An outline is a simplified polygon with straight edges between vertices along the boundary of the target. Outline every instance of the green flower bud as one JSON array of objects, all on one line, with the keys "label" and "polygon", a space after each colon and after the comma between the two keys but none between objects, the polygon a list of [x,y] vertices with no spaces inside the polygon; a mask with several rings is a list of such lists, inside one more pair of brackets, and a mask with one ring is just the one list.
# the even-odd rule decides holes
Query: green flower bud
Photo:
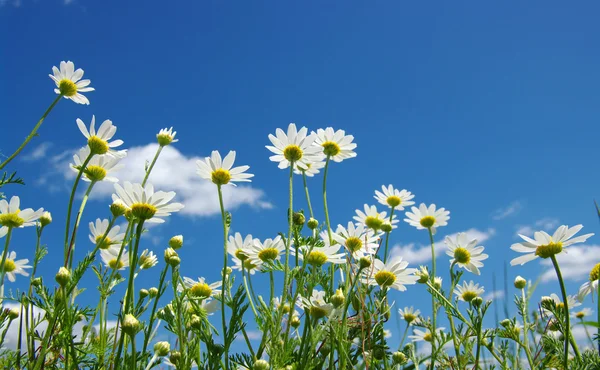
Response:
[{"label": "green flower bud", "polygon": [[150,298],[153,298],[157,296],[159,292],[157,288],[155,287],[151,287],[148,291]]},{"label": "green flower bud", "polygon": [[123,215],[127,212],[128,208],[122,200],[118,199],[111,204],[109,208],[111,213],[115,218],[119,217]]},{"label": "green flower bud", "polygon": [[60,286],[64,287],[70,282],[71,278],[71,272],[65,267],[60,267],[59,272],[55,275],[55,279]]},{"label": "green flower bud", "polygon": [[527,283],[527,282],[523,277],[519,276],[517,276],[514,281],[514,284],[515,288],[520,289],[524,289]]},{"label": "green flower bud", "polygon": [[407,361],[407,357],[403,352],[397,351],[392,354],[392,360],[395,365],[402,365],[406,363]]},{"label": "green flower bud", "polygon": [[168,243],[171,248],[175,250],[176,250],[182,247],[183,245],[183,235],[176,235],[171,238]]},{"label": "green flower bud", "polygon": [[345,297],[341,289],[337,289],[335,294],[332,297],[331,295],[330,301],[335,308],[337,308],[343,305],[345,301]]},{"label": "green flower bud", "polygon": [[131,336],[135,336],[136,333],[141,329],[141,325],[137,318],[134,315],[130,314],[126,314],[122,321],[121,327],[123,332]]},{"label": "green flower bud", "polygon": [[270,364],[265,360],[259,359],[254,363],[253,368],[255,370],[269,370]]},{"label": "green flower bud", "polygon": [[154,351],[157,355],[162,357],[168,355],[170,351],[170,345],[168,342],[164,341],[159,341],[161,342],[157,342],[154,346]]},{"label": "green flower bud", "polygon": [[11,308],[13,309],[8,310],[8,316],[10,320],[13,320],[19,317],[20,311],[19,313],[19,309],[15,308]]},{"label": "green flower bud", "polygon": [[309,229],[313,230],[317,228],[319,223],[318,222],[316,219],[312,218],[311,217],[308,221],[307,225]]},{"label": "green flower bud", "polygon": [[139,294],[142,299],[148,296],[149,295],[149,291],[146,289],[140,289]]},{"label": "green flower bud", "polygon": [[300,212],[294,212],[293,214],[292,221],[293,219],[293,224],[297,226],[303,226],[306,220],[304,214]]},{"label": "green flower bud", "polygon": [[42,215],[39,220],[42,227],[44,227],[48,225],[52,222],[52,217],[50,212],[46,211],[42,214]]}]

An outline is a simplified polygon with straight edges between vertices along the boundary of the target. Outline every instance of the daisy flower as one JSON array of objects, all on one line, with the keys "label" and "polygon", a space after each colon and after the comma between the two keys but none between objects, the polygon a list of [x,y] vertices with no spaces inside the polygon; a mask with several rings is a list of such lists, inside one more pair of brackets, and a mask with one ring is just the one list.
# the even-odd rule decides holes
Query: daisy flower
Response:
[{"label": "daisy flower", "polygon": [[102,249],[107,249],[113,246],[117,245],[121,245],[125,237],[125,233],[119,233],[121,227],[117,226],[113,226],[110,230],[102,242],[102,237],[106,234],[109,224],[109,220],[107,219],[102,220],[98,218],[95,222],[90,222],[89,225],[90,233],[89,237],[90,241],[94,244],[100,243],[99,248]]},{"label": "daisy flower", "polygon": [[576,318],[581,320],[582,319],[585,317],[589,316],[592,314],[592,310],[589,308],[583,308],[581,311],[572,313],[572,316]]},{"label": "daisy flower", "polygon": [[29,274],[24,270],[32,267],[26,264],[30,261],[27,259],[16,260],[16,252],[12,251],[7,255],[4,265],[3,269],[10,282],[15,282],[16,278],[16,274],[24,276],[29,276]]},{"label": "daisy flower", "polygon": [[454,291],[459,300],[467,302],[471,302],[475,298],[482,295],[485,291],[483,287],[479,287],[479,284],[477,284],[472,281],[468,282],[464,281],[462,285],[457,285]]},{"label": "daisy flower", "polygon": [[20,208],[20,198],[17,196],[12,196],[10,202],[8,202],[4,199],[0,199],[0,226],[10,228],[15,228],[31,226],[35,226],[37,221],[43,214],[44,211],[42,207],[36,211],[30,208],[22,210]]},{"label": "daisy flower", "polygon": [[249,247],[248,252],[248,256],[253,262],[256,261],[268,262],[270,261],[279,260],[281,253],[285,250],[285,246],[280,236],[278,236],[273,239],[266,239],[264,243],[257,239],[256,238]]},{"label": "daisy flower", "polygon": [[518,235],[526,242],[516,243],[509,247],[514,251],[527,254],[516,258],[511,261],[511,265],[522,265],[539,257],[544,259],[555,255],[561,253],[563,249],[571,245],[584,242],[590,237],[594,235],[593,233],[583,235],[573,238],[572,237],[584,227],[580,224],[569,228],[567,225],[561,225],[551,236],[544,231],[539,231],[534,233],[534,240],[528,237],[520,234]]},{"label": "daisy flower", "polygon": [[379,237],[370,229],[366,229],[363,224],[359,224],[356,227],[352,222],[348,222],[348,227],[344,228],[342,225],[338,225],[336,233],[331,236],[335,241],[344,246],[352,255],[356,260],[367,255],[371,255],[375,254],[379,245]]},{"label": "daisy flower", "polygon": [[[414,329],[413,331],[413,335],[407,336],[414,342],[423,341],[428,342],[432,342],[433,338],[432,334],[431,333],[428,329],[424,331],[419,329]],[[441,327],[436,329],[436,337],[440,338],[439,337],[439,333],[445,329],[445,328]]]},{"label": "daisy flower", "polygon": [[398,210],[404,210],[404,208],[415,204],[415,202],[411,200],[415,197],[412,193],[404,189],[400,191],[396,189],[390,184],[388,187],[382,185],[382,192],[376,190],[374,198],[381,204]]},{"label": "daisy flower", "polygon": [[187,289],[191,297],[196,298],[207,298],[212,296],[221,295],[221,290],[216,288],[221,287],[223,281],[218,281],[211,284],[206,283],[204,277],[200,277],[196,280],[187,277],[183,277],[183,286],[178,286],[178,291],[181,292],[185,289]]},{"label": "daisy flower", "polygon": [[340,245],[336,245],[312,248],[312,250],[307,246],[302,246],[298,249],[302,252],[299,254],[299,258],[302,260],[306,259],[307,263],[313,266],[319,267],[323,265],[328,262],[335,264],[343,264],[347,262],[345,257],[345,253],[339,253]]},{"label": "daisy flower", "polygon": [[240,260],[244,260],[248,258],[250,249],[253,245],[254,241],[251,234],[247,235],[243,240],[241,235],[238,231],[235,235],[230,235],[227,246],[227,251],[231,256],[235,257]]},{"label": "daisy flower", "polygon": [[133,184],[129,182],[125,182],[123,188],[118,184],[114,185],[116,193],[112,195],[112,200],[116,202],[119,198],[131,211],[132,215],[141,220],[153,223],[162,223],[165,221],[161,218],[169,216],[173,212],[178,212],[184,207],[181,203],[169,203],[175,196],[176,192],[164,192],[162,191],[154,192],[154,188],[151,184],[147,184],[144,188],[139,184]]},{"label": "daisy flower", "polygon": [[411,207],[411,212],[406,212],[406,217],[405,221],[418,229],[430,229],[434,235],[437,227],[446,226],[449,219],[450,212],[445,210],[445,208],[436,209],[436,205],[432,204],[428,207],[422,202],[419,207]]},{"label": "daisy flower", "polygon": [[95,127],[95,116],[93,115],[90,126],[89,131],[83,121],[79,118],[76,120],[78,127],[83,135],[88,139],[88,146],[93,154],[96,155],[107,154],[116,155],[115,148],[123,144],[123,140],[116,140],[109,142],[117,131],[117,127],[113,125],[111,120],[105,120],[96,132]]},{"label": "daisy flower", "polygon": [[407,268],[409,262],[402,261],[402,257],[394,257],[385,264],[380,260],[374,259],[371,268],[363,270],[362,282],[368,285],[378,285],[382,288],[392,288],[401,291],[405,291],[406,289],[405,285],[415,284],[419,278],[414,274],[417,270],[413,268]]},{"label": "daisy flower", "polygon": [[[361,224],[376,231],[381,229],[381,227],[385,221],[388,221],[387,214],[386,212],[378,212],[376,206],[370,206],[364,203],[364,212],[360,210],[356,210],[356,216],[353,217],[357,224]],[[396,228],[398,220],[394,216],[391,222],[392,228]]]},{"label": "daisy flower", "polygon": [[149,249],[145,249],[141,254],[139,258],[139,265],[141,269],[148,269],[153,267],[157,265],[158,264],[158,260],[156,256],[153,252],[148,250]]},{"label": "daisy flower", "polygon": [[156,135],[158,143],[162,147],[169,145],[172,143],[178,142],[178,139],[175,139],[177,132],[173,131],[173,127],[168,128],[170,129],[165,128],[160,130],[158,134]]},{"label": "daisy flower", "polygon": [[308,298],[301,296],[296,304],[310,313],[310,315],[318,319],[325,317],[330,315],[333,309],[333,305],[325,301],[325,292],[315,289],[313,289],[311,297]]},{"label": "daisy flower", "polygon": [[225,185],[231,182],[232,186],[236,186],[233,182],[251,182],[250,178],[251,178],[255,175],[244,172],[250,169],[248,165],[235,167],[232,168],[236,155],[236,151],[230,151],[222,161],[221,156],[218,151],[212,151],[211,157],[206,157],[203,162],[201,159],[196,162],[198,168],[197,173],[201,178],[211,181],[218,186]]},{"label": "daisy flower", "polygon": [[124,249],[119,260],[117,258],[119,254],[119,250],[108,248],[110,249],[103,249],[100,251],[102,260],[107,268],[115,269],[119,270],[123,270],[129,266],[129,253]]},{"label": "daisy flower", "polygon": [[598,283],[600,272],[600,263],[597,263],[592,269],[589,275],[589,280],[583,284],[581,286],[578,293],[578,299],[581,303],[585,297],[589,294],[594,294],[598,289]]},{"label": "daisy flower", "polygon": [[[547,301],[553,301],[557,310],[564,310],[564,304],[557,294],[553,293],[548,296],[543,296],[541,299],[542,302]],[[577,301],[576,296],[567,296],[567,300],[569,308],[570,309],[581,305],[581,303]],[[544,314],[550,315],[551,311],[542,307]]]},{"label": "daisy flower", "polygon": [[88,85],[92,82],[88,79],[82,80],[84,72],[82,69],[75,70],[73,61],[61,61],[60,66],[60,71],[55,65],[52,69],[53,73],[48,76],[55,82],[56,86],[55,93],[60,95],[75,102],[75,103],[89,105],[89,100],[83,95],[80,93],[93,91],[96,90]]},{"label": "daisy flower", "polygon": [[408,325],[418,323],[419,320],[418,317],[420,313],[420,310],[415,310],[412,306],[410,307],[405,307],[404,310],[400,308],[398,312],[401,318],[406,321]]},{"label": "daisy flower", "polygon": [[262,261],[258,260],[252,260],[246,257],[242,260],[239,258],[234,256],[232,259],[234,265],[232,269],[240,271],[244,270],[252,275],[254,275],[257,270],[259,270],[262,265]]},{"label": "daisy flower", "polygon": [[[95,155],[91,158],[83,171],[84,176],[81,178],[85,181],[90,182],[106,181],[111,182],[118,182],[118,178],[109,175],[124,167],[118,164],[122,158],[126,157],[126,150],[114,152],[114,155],[107,154],[103,155]],[[89,156],[90,154],[90,148],[87,146],[80,149],[78,153],[74,154],[73,158],[73,162],[70,167],[73,171],[78,173]]]},{"label": "daisy flower", "polygon": [[473,239],[469,240],[466,233],[459,233],[454,240],[447,236],[445,239],[445,243],[448,248],[446,252],[447,256],[454,257],[450,260],[451,266],[454,262],[460,267],[465,269],[477,275],[481,275],[479,268],[483,267],[482,261],[488,258],[488,255],[483,253],[485,247],[481,246],[477,246],[477,239]]},{"label": "daisy flower", "polygon": [[274,162],[278,162],[278,168],[283,169],[288,168],[292,162],[297,168],[307,170],[310,164],[321,161],[322,156],[320,147],[313,145],[317,136],[314,133],[307,136],[307,127],[302,127],[298,132],[294,123],[290,123],[287,130],[287,134],[282,130],[278,128],[275,135],[269,134],[269,139],[274,146],[267,145],[266,148],[274,154],[269,159]]},{"label": "daisy flower", "polygon": [[351,135],[345,135],[345,130],[340,130],[334,131],[333,127],[328,127],[324,130],[319,128],[316,133],[316,137],[314,144],[320,147],[324,155],[336,162],[340,162],[346,159],[356,157],[354,150],[357,146],[356,144],[352,142],[355,138]]},{"label": "daisy flower", "polygon": [[316,158],[319,160],[312,162],[305,162],[306,168],[304,169],[300,167],[296,163],[294,166],[294,173],[300,175],[304,174],[309,177],[313,177],[317,174],[320,173],[320,169],[321,169],[325,166],[325,162],[323,161],[319,158]]}]

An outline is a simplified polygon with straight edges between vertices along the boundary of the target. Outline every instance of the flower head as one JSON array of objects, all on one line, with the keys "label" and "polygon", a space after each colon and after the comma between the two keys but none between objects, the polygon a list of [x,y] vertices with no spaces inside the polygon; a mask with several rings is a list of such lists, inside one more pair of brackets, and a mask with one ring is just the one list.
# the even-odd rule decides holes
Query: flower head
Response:
[{"label": "flower head", "polygon": [[[118,164],[121,159],[125,157],[127,152],[124,150],[122,151],[114,152],[113,154],[95,155],[91,158],[83,171],[84,176],[81,178],[85,181],[90,182],[90,181],[97,182],[101,181],[118,182],[117,178],[110,175],[124,166]],[[78,153],[74,154],[71,169],[75,172],[79,172],[90,153],[90,148],[87,146],[80,149]]]},{"label": "flower head", "polygon": [[[106,219],[102,220],[98,218],[95,223],[91,222],[89,223],[90,233],[89,238],[91,242],[95,244],[99,244],[99,249],[107,249],[118,245],[119,246],[121,245],[125,237],[125,233],[119,233],[120,227],[116,225],[111,228],[107,235],[106,233],[109,226],[109,221]],[[103,236],[106,235],[103,241]]]},{"label": "flower head", "polygon": [[402,257],[395,257],[384,264],[381,260],[375,259],[371,268],[364,270],[363,269],[362,282],[368,285],[377,285],[383,288],[392,288],[401,291],[405,291],[406,289],[405,285],[411,285],[416,283],[419,278],[415,275],[416,269],[412,268],[407,268],[409,262],[402,261]]},{"label": "flower head", "polygon": [[179,203],[168,203],[175,197],[176,193],[172,192],[154,191],[154,187],[150,184],[146,184],[144,188],[139,184],[133,184],[129,182],[125,182],[123,188],[118,184],[114,185],[116,193],[112,195],[113,202],[120,198],[126,206],[130,209],[133,216],[140,220],[153,223],[162,223],[165,221],[161,218],[169,216],[173,212],[177,212],[185,206]]},{"label": "flower head", "polygon": [[578,299],[580,302],[589,294],[593,294],[597,291],[600,272],[600,263],[597,263],[592,269],[589,275],[589,280],[583,284],[581,286],[578,293]]},{"label": "flower head", "polygon": [[344,246],[348,252],[350,252],[355,259],[359,259],[367,255],[371,255],[375,254],[379,245],[379,236],[374,233],[373,230],[365,228],[364,224],[358,224],[356,227],[352,222],[348,222],[347,228],[345,228],[341,225],[338,225],[336,233],[331,236],[336,242]]},{"label": "flower head", "polygon": [[165,128],[160,130],[158,134],[156,135],[158,143],[161,147],[162,147],[172,144],[170,143],[178,142],[178,139],[174,139],[177,133],[173,131],[173,127],[168,128],[170,129]]},{"label": "flower head", "polygon": [[285,250],[285,246],[283,241],[279,235],[273,239],[267,239],[263,242],[257,239],[253,240],[249,247],[247,252],[250,259],[258,263],[265,262],[272,262],[280,259],[281,253]]},{"label": "flower head", "polygon": [[415,197],[412,193],[404,189],[400,191],[397,189],[395,189],[391,184],[387,186],[382,186],[382,192],[376,190],[374,198],[381,204],[397,210],[404,210],[404,208],[416,204],[411,200]]},{"label": "flower head", "polygon": [[567,225],[561,225],[551,236],[544,231],[539,231],[534,233],[534,240],[524,235],[518,235],[525,241],[513,244],[510,248],[514,251],[525,254],[512,260],[510,265],[522,265],[539,257],[544,258],[548,258],[562,252],[564,248],[574,244],[584,242],[590,237],[594,235],[593,233],[582,235],[574,238],[572,237],[584,227],[580,224],[569,228]]},{"label": "flower head", "polygon": [[222,159],[218,151],[213,151],[210,157],[206,157],[204,161],[200,160],[196,161],[198,169],[197,172],[200,177],[211,181],[218,186],[225,185],[230,183],[235,186],[234,182],[251,182],[250,178],[254,176],[253,174],[245,173],[249,168],[249,166],[232,167],[235,160],[236,152],[231,150],[223,160]]},{"label": "flower head", "polygon": [[113,125],[111,120],[105,120],[96,132],[95,127],[95,116],[93,116],[90,125],[89,132],[83,121],[79,117],[76,121],[81,132],[88,141],[88,146],[91,152],[95,155],[107,154],[108,153],[112,155],[118,155],[114,149],[115,148],[123,144],[123,140],[116,140],[109,142],[117,131],[117,127]]},{"label": "flower head", "polygon": [[307,246],[302,246],[298,249],[302,252],[299,255],[300,259],[302,260],[306,259],[306,262],[312,266],[319,267],[325,264],[325,263],[342,264],[346,263],[345,253],[339,253],[340,245],[335,244],[330,246],[316,247],[311,249]]},{"label": "flower head", "polygon": [[[354,220],[356,221],[357,225],[360,224],[375,231],[380,230],[384,222],[387,221],[387,212],[378,212],[376,206],[370,206],[364,203],[364,212],[360,210],[356,210],[356,216],[354,216]],[[393,228],[397,228],[396,224],[398,221],[394,216],[391,222]]]},{"label": "flower head", "polygon": [[448,248],[446,252],[450,257],[454,257],[450,260],[450,264],[455,263],[460,267],[465,269],[477,275],[480,274],[479,268],[483,267],[482,261],[488,258],[488,255],[483,253],[484,247],[482,246],[477,246],[477,239],[469,239],[466,233],[459,233],[454,240],[449,237],[445,237],[445,243]]},{"label": "flower head", "polygon": [[227,251],[231,256],[236,258],[241,261],[246,260],[249,256],[250,250],[253,246],[254,242],[252,235],[248,234],[244,239],[238,231],[235,235],[230,235],[229,240],[227,246]]},{"label": "flower head", "polygon": [[412,306],[410,307],[405,307],[404,310],[400,308],[398,312],[402,319],[405,320],[408,325],[410,325],[418,322],[419,318],[420,310],[415,310]]},{"label": "flower head", "polygon": [[139,258],[139,265],[141,269],[148,269],[153,267],[157,265],[158,261],[157,257],[155,256],[153,252],[148,250],[149,249],[145,249],[141,254]]},{"label": "flower head", "polygon": [[592,310],[589,308],[583,308],[581,311],[575,312],[572,313],[572,316],[581,320],[582,319],[585,317],[589,316],[592,314]]},{"label": "flower head", "polygon": [[[427,342],[431,342],[433,341],[433,337],[430,331],[430,330],[423,331],[423,330],[418,329],[414,329],[413,331],[413,335],[407,336],[414,342],[423,341]],[[436,332],[436,338],[439,338],[439,333],[445,329],[445,328],[441,327],[436,329],[435,334]]]},{"label": "flower head", "polygon": [[107,268],[119,270],[123,270],[129,266],[129,253],[124,249],[119,259],[119,250],[110,248],[108,249],[103,249],[100,251],[102,260]]},{"label": "flower head", "polygon": [[44,211],[42,207],[36,211],[30,208],[22,210],[20,208],[20,198],[17,196],[12,196],[10,202],[8,202],[4,199],[0,199],[0,227],[15,228],[31,226],[35,226],[37,221],[43,214]]},{"label": "flower head", "polygon": [[313,145],[317,137],[314,133],[307,136],[307,128],[303,127],[298,131],[294,123],[290,123],[287,130],[287,134],[282,130],[278,128],[275,135],[269,134],[269,139],[274,146],[265,146],[268,150],[275,154],[270,157],[271,161],[280,163],[277,165],[281,170],[289,167],[294,162],[295,168],[307,170],[312,163],[318,162],[322,159],[321,148],[317,146]]},{"label": "flower head", "polygon": [[436,205],[432,204],[428,207],[422,202],[419,207],[411,207],[411,212],[406,212],[406,217],[405,221],[418,229],[430,229],[434,235],[437,227],[446,226],[448,221],[450,212],[445,210],[445,208],[436,209]]},{"label": "flower head", "polygon": [[63,96],[79,104],[89,105],[89,100],[83,95],[80,93],[93,91],[96,89],[89,87],[90,79],[82,80],[84,72],[82,69],[75,70],[73,62],[69,61],[68,62],[62,61],[60,64],[60,71],[55,65],[52,69],[53,73],[48,76],[55,82],[56,86],[55,93]]},{"label": "flower head", "polygon": [[330,315],[333,309],[333,304],[325,302],[325,292],[315,289],[314,288],[311,297],[300,297],[296,304],[300,307],[310,312],[311,316],[319,319]]},{"label": "flower head", "polygon": [[345,130],[340,130],[334,131],[333,127],[328,127],[324,130],[319,128],[316,133],[315,145],[320,146],[324,155],[336,162],[340,162],[346,159],[356,157],[354,150],[357,146],[356,144],[352,142],[355,138],[351,135],[345,135]]},{"label": "flower head", "polygon": [[16,252],[12,251],[7,255],[4,266],[4,271],[10,282],[15,282],[16,278],[16,274],[24,276],[30,276],[25,270],[31,268],[31,266],[26,264],[30,261],[28,259],[24,259],[16,260]]},{"label": "flower head", "polygon": [[485,291],[483,287],[479,287],[479,284],[477,284],[472,281],[468,282],[464,281],[462,285],[457,285],[454,291],[460,301],[471,302],[475,298],[482,295]]},{"label": "flower head", "polygon": [[222,283],[220,280],[211,284],[206,283],[205,278],[200,277],[196,280],[187,277],[183,277],[183,286],[178,286],[178,291],[182,291],[187,288],[189,296],[196,298],[201,298],[203,299],[215,296],[221,294],[221,290],[216,288],[221,287]]},{"label": "flower head", "polygon": [[243,270],[253,275],[259,270],[263,263],[260,259],[254,260],[249,259],[251,258],[246,257],[241,259],[233,255],[232,260],[234,264],[233,269],[241,271]]},{"label": "flower head", "polygon": [[[545,314],[551,315],[551,311],[545,307],[544,301],[553,302],[557,310],[564,310],[564,304],[557,294],[551,292],[550,296],[544,296],[541,298],[542,304],[542,309]],[[567,300],[569,309],[576,307],[581,305],[581,303],[577,301],[577,296],[567,296]]]},{"label": "flower head", "polygon": [[294,166],[294,173],[300,175],[304,174],[309,177],[313,177],[320,172],[320,168],[321,169],[325,166],[325,162],[319,156],[314,158],[315,161],[308,161],[303,164],[305,168],[300,167],[297,163]]}]

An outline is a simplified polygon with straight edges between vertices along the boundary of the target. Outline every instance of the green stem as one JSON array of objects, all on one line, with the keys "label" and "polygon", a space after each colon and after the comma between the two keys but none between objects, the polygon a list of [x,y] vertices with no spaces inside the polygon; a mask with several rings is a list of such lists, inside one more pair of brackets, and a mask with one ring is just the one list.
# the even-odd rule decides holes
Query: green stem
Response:
[{"label": "green stem", "polygon": [[141,184],[142,188],[144,187],[153,168],[163,148],[163,146],[159,146],[155,155],[150,165],[147,170],[144,178]]},{"label": "green stem", "polygon": [[311,219],[312,218],[314,218],[314,216],[310,199],[309,191],[308,189],[306,177],[304,170],[302,173],[303,178],[303,182],[306,196],[308,206]]},{"label": "green stem", "polygon": [[131,335],[131,344],[132,348],[131,363],[131,368],[129,369],[136,369],[137,355],[135,343],[135,334],[133,335]]},{"label": "green stem", "polygon": [[6,236],[5,244],[2,256],[2,259],[0,263],[1,272],[0,277],[0,304],[2,303],[4,294],[4,282],[6,273],[5,268],[5,263],[7,258],[8,252],[8,248],[10,243],[12,232],[12,227],[9,227]]},{"label": "green stem", "polygon": [[[225,210],[223,202],[223,198],[222,194],[221,185],[217,185],[219,201],[222,218],[224,240],[223,257],[222,285],[221,300],[221,309],[222,327],[223,331],[222,334],[224,339],[227,331],[226,322],[225,308],[226,286],[226,277],[225,270],[227,266],[227,242],[228,230]],[[225,370],[229,369],[228,352],[228,345],[224,343],[224,354]]]},{"label": "green stem", "polygon": [[67,267],[71,270],[73,262],[75,249],[75,242],[76,236],[83,212],[85,208],[91,192],[96,182],[92,181],[88,187],[84,196],[81,203],[80,208],[76,216],[76,220],[69,245],[69,250],[68,248],[67,256],[65,262],[65,267],[69,266]]},{"label": "green stem", "polygon": [[[432,346],[431,365],[431,369],[435,369],[435,350],[436,328],[436,320],[437,312],[435,300],[434,296],[432,294],[432,328],[431,332],[432,338],[431,344]],[[435,283],[436,269],[436,262],[435,249],[432,230],[429,227],[428,230],[430,239],[432,258],[432,272],[430,276],[430,282],[433,289],[436,290],[433,287]]]},{"label": "green stem", "polygon": [[476,355],[474,369],[479,369],[479,361],[481,349],[481,343],[482,315],[481,308],[478,308],[478,317],[479,321],[477,327],[477,342]]},{"label": "green stem", "polygon": [[149,340],[152,333],[156,310],[157,310],[158,302],[162,294],[164,281],[165,281],[166,275],[169,266],[167,263],[161,273],[159,283],[157,296],[155,297],[150,317],[149,318],[149,324],[145,335],[142,353],[145,353],[146,351]]},{"label": "green stem", "polygon": [[401,341],[398,348],[400,350],[406,338],[407,334],[410,325],[407,321],[403,336],[402,337]]},{"label": "green stem", "polygon": [[244,287],[252,310],[256,318],[258,314],[254,303],[253,297],[250,292],[248,286],[245,270],[245,269],[242,263],[242,274]]},{"label": "green stem", "polygon": [[521,291],[523,303],[523,313],[524,339],[524,345],[523,345],[528,361],[530,368],[533,369],[535,368],[530,349],[528,342],[528,335],[527,337],[528,326],[527,322],[528,318],[527,299],[524,287]]},{"label": "green stem", "polygon": [[67,257],[69,245],[69,238],[70,224],[72,209],[76,191],[80,180],[86,167],[92,158],[94,154],[90,152],[88,156],[84,161],[79,170],[73,185],[70,196],[68,205],[66,222],[64,244],[64,258],[67,262]]},{"label": "green stem", "polygon": [[284,281],[281,304],[280,311],[283,312],[283,306],[287,298],[289,280],[289,258],[292,234],[293,222],[293,172],[294,164],[293,160],[290,164],[289,181],[289,198],[288,221],[288,232],[286,245],[284,271]]},{"label": "green stem", "polygon": [[333,242],[330,223],[328,209],[327,201],[326,188],[327,180],[328,168],[330,160],[330,156],[328,155],[326,159],[326,163],[324,169],[323,190],[324,209],[326,225],[329,239],[331,246]]},{"label": "green stem", "polygon": [[47,116],[52,110],[62,97],[64,95],[58,95],[56,98],[45,112],[28,136],[27,136],[25,140],[20,146],[13,154],[0,164],[0,171],[17,156],[33,138],[33,137],[37,136],[37,132],[40,127]]},{"label": "green stem", "polygon": [[593,348],[594,342],[591,337],[587,328],[587,325],[585,325],[583,319],[580,319],[580,322],[581,324],[584,328],[586,335],[592,346]]},{"label": "green stem", "polygon": [[[388,246],[391,230],[390,232],[386,232],[386,237],[384,254],[384,258],[383,260],[385,264],[387,262],[388,254]],[[390,213],[389,220],[390,224],[390,226],[392,221],[395,208],[396,207],[392,207]]]}]

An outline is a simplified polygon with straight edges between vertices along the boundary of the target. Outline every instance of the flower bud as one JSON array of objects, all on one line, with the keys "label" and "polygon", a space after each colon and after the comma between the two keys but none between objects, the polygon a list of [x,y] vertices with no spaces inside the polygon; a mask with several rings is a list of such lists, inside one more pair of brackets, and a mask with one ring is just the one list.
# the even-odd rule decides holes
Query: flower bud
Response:
[{"label": "flower bud", "polygon": [[442,278],[440,277],[436,277],[434,278],[434,282],[433,284],[434,288],[438,290],[441,289],[442,283]]},{"label": "flower bud", "polygon": [[301,322],[299,317],[297,316],[293,316],[290,321],[290,325],[295,328],[299,327]]},{"label": "flower bud", "polygon": [[479,308],[482,304],[483,303],[483,299],[480,297],[475,297],[471,302],[475,308]]},{"label": "flower bud", "polygon": [[202,325],[201,319],[198,315],[192,314],[190,320],[189,324],[191,328],[193,328],[199,330],[201,329],[201,323]]},{"label": "flower bud", "polygon": [[169,356],[169,361],[173,364],[177,366],[181,358],[181,353],[178,351],[174,350],[173,352],[172,350],[170,357]]},{"label": "flower bud", "polygon": [[255,370],[269,370],[270,364],[265,360],[259,359],[254,363],[253,368]]},{"label": "flower bud", "polygon": [[527,282],[523,277],[519,276],[517,276],[514,281],[514,284],[515,288],[520,289],[524,289],[527,283]]},{"label": "flower bud", "polygon": [[316,219],[312,218],[311,217],[308,221],[307,225],[309,229],[313,230],[317,228],[319,223],[318,222]]},{"label": "flower bud", "polygon": [[121,327],[123,332],[131,336],[135,336],[136,333],[141,329],[141,325],[137,318],[134,315],[130,314],[126,314],[122,321]]},{"label": "flower bud", "polygon": [[18,318],[20,313],[18,307],[17,309],[16,307],[9,310],[8,311],[8,316],[10,320],[14,320],[14,319]]},{"label": "flower bud", "polygon": [[359,268],[362,270],[370,267],[372,262],[371,263],[371,259],[368,257],[361,257],[359,261]]},{"label": "flower bud", "polygon": [[385,349],[379,346],[374,348],[372,354],[374,358],[378,360],[382,360],[386,355]]},{"label": "flower bud", "polygon": [[154,350],[155,354],[162,357],[168,355],[170,351],[170,345],[168,342],[164,341],[159,341],[161,342],[157,342],[154,346]]},{"label": "flower bud", "polygon": [[37,277],[32,280],[32,284],[34,287],[38,287],[42,285],[42,279],[41,277]]},{"label": "flower bud", "polygon": [[228,266],[223,269],[222,268],[221,275],[222,277],[223,275],[224,272],[225,274],[225,276],[229,276],[233,271],[231,267]]},{"label": "flower bud", "polygon": [[405,354],[403,352],[397,351],[392,354],[392,360],[395,365],[402,365],[406,363],[407,362],[407,358]]},{"label": "flower bud", "polygon": [[327,343],[323,344],[319,352],[325,357],[327,357],[331,352],[331,345],[330,347]]},{"label": "flower bud", "polygon": [[391,232],[393,228],[391,223],[388,221],[384,221],[381,226],[381,230],[386,233],[387,233]]},{"label": "flower bud", "polygon": [[306,220],[304,214],[301,212],[294,212],[292,217],[293,223],[293,224],[297,226],[303,226]]},{"label": "flower bud", "polygon": [[171,257],[168,263],[170,265],[173,267],[177,267],[180,263],[181,261],[179,257],[177,256],[173,256],[175,257]]},{"label": "flower bud", "polygon": [[148,296],[149,295],[149,291],[146,289],[140,289],[139,294],[142,299]]},{"label": "flower bud", "polygon": [[71,272],[65,267],[60,267],[59,271],[58,272],[55,276],[55,280],[58,282],[61,287],[64,287],[70,282],[71,278]]},{"label": "flower bud", "polygon": [[181,235],[176,235],[171,238],[168,243],[171,248],[175,250],[176,250],[182,247],[183,245],[183,236]]},{"label": "flower bud", "polygon": [[509,319],[505,319],[501,321],[500,324],[502,326],[505,328],[508,328],[512,326],[512,321]]},{"label": "flower bud", "polygon": [[39,220],[42,227],[44,227],[48,225],[52,222],[52,217],[50,212],[46,211],[42,214],[42,215]]},{"label": "flower bud", "polygon": [[179,140],[174,140],[175,137],[177,132],[173,132],[173,127],[172,127],[168,129],[167,128],[161,129],[157,135],[156,134],[158,144],[162,147],[169,145],[174,142],[176,142]]},{"label": "flower bud", "polygon": [[116,218],[121,216],[125,214],[128,209],[128,208],[122,200],[118,199],[117,198],[110,206],[110,210],[112,215]]},{"label": "flower bud", "polygon": [[150,298],[153,298],[157,296],[159,292],[157,288],[156,287],[152,287],[148,289],[149,294]]},{"label": "flower bud", "polygon": [[167,248],[166,250],[165,248],[164,256],[165,262],[173,267],[175,267],[179,265],[180,261],[179,257],[176,251],[172,248]]},{"label": "flower bud", "polygon": [[337,308],[343,305],[345,301],[345,297],[341,289],[337,289],[335,294],[332,297],[331,295],[330,301],[335,308]]},{"label": "flower bud", "polygon": [[429,280],[430,276],[428,271],[426,267],[422,266],[420,266],[420,267],[415,274],[418,278],[417,282],[422,284],[426,284]]}]

